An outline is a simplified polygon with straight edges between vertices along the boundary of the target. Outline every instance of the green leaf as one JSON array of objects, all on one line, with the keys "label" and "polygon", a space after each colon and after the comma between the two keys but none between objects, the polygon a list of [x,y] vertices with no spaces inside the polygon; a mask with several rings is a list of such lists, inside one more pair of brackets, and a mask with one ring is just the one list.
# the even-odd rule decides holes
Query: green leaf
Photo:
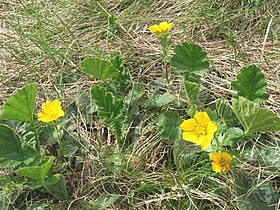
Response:
[{"label": "green leaf", "polygon": [[79,147],[76,145],[71,144],[69,141],[63,141],[62,144],[61,153],[66,157],[73,157],[76,152],[78,151]]},{"label": "green leaf", "polygon": [[23,143],[22,146],[24,157],[24,161],[23,161],[25,165],[35,164],[34,163],[34,162],[37,163],[41,161],[41,157],[37,150],[36,150],[32,147],[25,143]]},{"label": "green leaf", "polygon": [[193,165],[194,165],[197,159],[200,155],[199,156],[200,149],[194,144],[186,141],[180,138],[176,140],[173,147],[173,155],[175,164],[177,168],[183,170],[188,169]]},{"label": "green leaf", "polygon": [[194,117],[194,116],[199,110],[197,106],[198,105],[191,104],[188,108],[187,112],[188,116],[193,117]]},{"label": "green leaf", "polygon": [[198,75],[201,75],[209,70],[209,64],[206,53],[200,46],[193,43],[184,43],[175,47],[175,53],[171,59],[171,66],[179,70],[181,70],[185,72],[188,71],[194,73]]},{"label": "green leaf", "polygon": [[143,84],[141,83],[136,83],[135,85],[134,83],[133,89],[128,93],[127,98],[125,102],[129,104],[132,102],[139,100],[143,95],[145,92],[145,88]]},{"label": "green leaf", "polygon": [[249,133],[250,132],[269,132],[276,131],[280,130],[280,118],[274,113],[264,108],[259,106],[260,105],[247,99],[243,97],[239,97],[238,99],[232,99],[232,104],[233,110],[239,120],[242,124],[245,130],[245,134]]},{"label": "green leaf", "polygon": [[208,115],[211,120],[211,121],[216,122],[218,119],[218,115],[216,111],[217,110],[213,110],[209,107],[208,107],[205,109],[204,110]]},{"label": "green leaf", "polygon": [[265,101],[268,99],[269,95],[265,92],[265,88],[267,87],[267,83],[265,82],[265,78],[263,74],[260,69],[256,66],[254,65],[250,65],[250,66],[242,68],[237,76],[237,80],[236,81],[232,81],[231,86],[238,92],[238,96],[242,96],[252,101],[260,102]]},{"label": "green leaf", "polygon": [[263,184],[259,185],[256,180],[252,179],[251,174],[250,176],[240,171],[239,171],[235,180],[235,187],[234,187],[236,194],[239,197],[238,202],[240,209],[247,210],[255,210],[256,208],[266,210],[271,210],[275,209],[272,205],[277,203],[279,196],[276,191],[273,187],[268,181],[264,182],[264,180],[259,180],[259,182]]},{"label": "green leaf", "polygon": [[111,92],[107,92],[105,88],[98,86],[96,86],[91,89],[91,96],[93,100],[95,100],[96,105],[100,108],[99,109],[98,112],[100,116],[106,119],[115,119],[122,115],[124,108],[124,106],[123,101],[113,96]]},{"label": "green leaf", "polygon": [[44,181],[43,185],[46,190],[55,197],[59,199],[60,200],[65,200],[69,199],[69,196],[66,189],[66,184],[64,176],[60,174],[56,174],[56,175],[50,177],[45,181]]},{"label": "green leaf", "polygon": [[99,196],[97,200],[86,205],[89,209],[97,210],[101,210],[105,209],[109,207],[116,201],[117,201],[120,196],[116,194],[111,194],[111,195],[103,193],[101,196]]},{"label": "green leaf", "polygon": [[124,125],[125,117],[123,113],[125,108],[122,100],[119,99],[113,96],[112,93],[106,91],[104,87],[96,86],[91,89],[91,96],[92,98],[95,102],[98,107],[99,107],[98,114],[104,121],[107,125],[113,132],[115,136],[119,139],[122,135],[122,128]]},{"label": "green leaf", "polygon": [[235,146],[238,141],[242,139],[243,135],[243,131],[241,129],[235,127],[231,128],[228,128],[223,137],[223,143],[222,141],[223,146],[231,146],[231,147]]},{"label": "green leaf", "polygon": [[258,144],[257,144],[253,141],[247,141],[244,148],[243,146],[242,157],[239,157],[243,159],[249,160],[251,165],[255,167],[261,167],[265,166],[265,171],[267,172],[271,172],[279,174],[280,172],[280,148],[277,142],[278,141],[272,141],[265,136],[265,135],[261,135],[257,137],[258,139]]},{"label": "green leaf", "polygon": [[36,166],[22,167],[16,171],[19,175],[36,180],[43,182],[48,174],[52,166],[54,159],[53,157],[49,157],[48,159],[47,157],[43,164]]},{"label": "green leaf", "polygon": [[161,94],[157,94],[153,95],[152,99],[146,101],[144,104],[145,107],[161,107],[166,105],[172,102],[176,99],[178,98],[173,94],[167,93],[166,93],[162,95]]},{"label": "green leaf", "polygon": [[32,162],[38,155],[38,154],[34,149],[27,145],[22,146],[21,140],[20,140],[19,136],[15,133],[13,129],[5,125],[0,125],[0,166],[13,167],[15,167],[25,162],[28,163]]},{"label": "green leaf", "polygon": [[191,102],[196,102],[197,100],[198,95],[200,90],[200,85],[196,83],[188,81],[186,81],[184,82],[186,94],[188,98]]},{"label": "green leaf", "polygon": [[239,122],[235,114],[230,106],[226,100],[222,99],[217,99],[216,102],[216,109],[218,113],[222,119],[223,122],[228,126],[235,126],[239,124]]},{"label": "green leaf", "polygon": [[129,91],[131,84],[131,77],[127,68],[124,67],[122,59],[120,56],[116,56],[110,61],[115,69],[117,69],[118,73],[118,76],[113,78],[118,91],[119,92],[122,94],[127,92],[128,89]]},{"label": "green leaf", "polygon": [[21,122],[31,122],[33,118],[35,102],[37,89],[37,84],[35,83],[31,83],[33,84],[28,84],[26,85],[22,88],[16,91],[7,101],[3,106],[2,109],[2,113],[0,114],[0,118],[4,120],[18,121]]},{"label": "green leaf", "polygon": [[104,80],[118,76],[118,72],[113,66],[110,62],[94,57],[89,57],[91,58],[86,58],[80,63],[80,67],[83,72],[100,79]]},{"label": "green leaf", "polygon": [[158,117],[157,122],[157,129],[163,138],[168,139],[172,141],[174,141],[180,138],[181,136],[181,130],[179,127],[181,123],[181,120],[177,112],[169,111],[167,111],[162,115]]}]

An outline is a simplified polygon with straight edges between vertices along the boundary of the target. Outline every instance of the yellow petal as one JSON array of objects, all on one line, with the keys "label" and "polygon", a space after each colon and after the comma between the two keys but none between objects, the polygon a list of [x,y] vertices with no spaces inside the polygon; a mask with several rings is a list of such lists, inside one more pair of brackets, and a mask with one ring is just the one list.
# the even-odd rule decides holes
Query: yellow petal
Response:
[{"label": "yellow petal", "polygon": [[214,134],[217,130],[217,126],[212,122],[210,121],[207,127],[207,134],[209,135],[213,135],[214,137]]},{"label": "yellow petal", "polygon": [[212,162],[212,168],[215,172],[220,173],[218,172],[222,172],[222,167],[218,164],[217,164],[214,162]]},{"label": "yellow petal", "polygon": [[221,156],[226,162],[230,163],[232,160],[232,158],[228,153],[224,152],[220,154],[222,155]]},{"label": "yellow petal", "polygon": [[182,137],[183,139],[190,142],[195,143],[197,142],[197,135],[193,134],[195,133],[189,132],[183,132]]},{"label": "yellow petal", "polygon": [[64,111],[61,109],[58,115],[60,117],[64,116]]},{"label": "yellow petal", "polygon": [[207,126],[210,121],[211,123],[211,121],[207,113],[205,112],[197,112],[194,117],[195,120],[200,124],[204,126]]},{"label": "yellow petal", "polygon": [[209,159],[215,162],[219,161],[220,159],[220,155],[218,154],[221,154],[217,152],[213,152],[209,155]]},{"label": "yellow petal", "polygon": [[38,115],[38,118],[43,118],[45,116],[43,112],[39,112],[41,113],[38,113],[37,117]]},{"label": "yellow petal", "polygon": [[55,107],[60,107],[61,106],[61,102],[58,100],[53,100],[52,102],[52,106]]},{"label": "yellow petal", "polygon": [[44,110],[48,107],[47,106],[48,101],[43,103],[42,104],[42,110]]},{"label": "yellow petal", "polygon": [[210,137],[206,138],[205,139],[200,145],[201,149],[204,150],[210,145],[213,138],[208,138]]},{"label": "yellow petal", "polygon": [[53,121],[48,118],[49,117],[42,116],[37,118],[39,119],[38,120],[43,122],[47,122],[46,123],[51,121]]},{"label": "yellow petal", "polygon": [[207,140],[207,136],[205,135],[201,135],[203,136],[198,136],[197,141],[197,145],[201,145],[203,142]]},{"label": "yellow petal", "polygon": [[194,130],[197,123],[194,119],[187,119],[189,120],[184,120],[180,126],[181,129],[186,132],[190,132],[190,131]]},{"label": "yellow petal", "polygon": [[210,145],[212,140],[214,136],[206,135],[202,136],[199,136],[197,140],[197,145],[200,145],[201,149],[204,150]]},{"label": "yellow petal", "polygon": [[163,32],[168,31],[171,27],[173,23],[161,22],[159,25],[162,31]]},{"label": "yellow petal", "polygon": [[156,33],[156,27],[157,26],[153,25],[149,27],[149,29],[152,33]]}]

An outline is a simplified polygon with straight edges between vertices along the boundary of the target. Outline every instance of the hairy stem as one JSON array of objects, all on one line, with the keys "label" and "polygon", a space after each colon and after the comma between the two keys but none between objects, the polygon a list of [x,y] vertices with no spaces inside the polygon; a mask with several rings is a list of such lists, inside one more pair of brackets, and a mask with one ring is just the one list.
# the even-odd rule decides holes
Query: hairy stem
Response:
[{"label": "hairy stem", "polygon": [[166,37],[162,37],[161,41],[161,45],[163,50],[162,53],[163,57],[164,71],[164,75],[166,80],[166,84],[167,86],[178,99],[179,100],[190,105],[191,104],[195,104],[189,100],[182,97],[177,92],[172,85],[170,79],[169,71],[167,62],[167,58],[169,53],[170,45],[171,44],[167,37],[166,35]]}]

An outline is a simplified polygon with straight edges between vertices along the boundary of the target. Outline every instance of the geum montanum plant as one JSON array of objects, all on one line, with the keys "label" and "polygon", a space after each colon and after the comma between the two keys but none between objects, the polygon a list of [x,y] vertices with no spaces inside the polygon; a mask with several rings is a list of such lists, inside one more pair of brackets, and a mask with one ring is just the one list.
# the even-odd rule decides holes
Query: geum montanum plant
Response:
[{"label": "geum montanum plant", "polygon": [[[66,190],[66,185],[64,176],[61,173],[53,173],[61,167],[60,158],[62,157],[61,148],[57,148],[56,144],[57,142],[61,147],[61,137],[58,133],[59,123],[58,121],[60,117],[64,116],[64,112],[61,107],[61,103],[59,100],[49,101],[42,104],[42,111],[38,114],[38,118],[34,116],[34,112],[37,87],[36,83],[26,85],[22,88],[17,90],[6,102],[2,108],[0,117],[3,121],[0,125],[0,166],[8,167],[14,170],[17,176],[6,176],[5,181],[7,187],[13,183],[21,184],[25,185],[28,184],[27,189],[39,190],[44,192],[48,192],[58,199],[63,200],[67,200],[69,197]],[[55,138],[51,138],[53,147],[57,149],[57,154],[53,154],[58,157],[55,157],[51,154],[50,144],[44,142],[46,139],[46,133],[51,132]],[[22,127],[23,132],[17,134],[14,127],[15,123],[11,123],[8,121],[19,122],[17,125]],[[49,150],[45,148],[50,148],[50,152]]]},{"label": "geum montanum plant", "polygon": [[[264,76],[259,68],[254,65],[250,65],[241,69],[236,80],[231,83],[232,88],[236,91],[236,95],[233,96],[230,102],[224,99],[216,99],[215,103],[215,107],[205,107],[205,102],[203,95],[203,86],[201,79],[205,73],[209,72],[209,63],[205,52],[200,46],[190,42],[186,42],[176,46],[174,50],[175,54],[169,59],[169,50],[172,43],[168,33],[173,23],[162,22],[158,25],[153,25],[148,28],[159,39],[162,48],[163,66],[164,75],[167,83],[167,87],[176,95],[179,100],[187,104],[187,113],[191,118],[182,122],[176,112],[168,111],[159,117],[158,124],[158,130],[162,137],[176,142],[177,148],[182,146],[182,139],[200,146],[201,150],[209,152],[209,157],[212,162],[212,167],[215,172],[226,172],[229,168],[233,160],[233,154],[236,154],[236,145],[252,137],[254,133],[263,132],[268,132],[280,130],[280,118],[272,112],[260,106],[259,103],[268,99],[269,95],[265,92],[266,84]],[[176,89],[172,86],[172,82],[170,78],[171,69],[181,76],[185,91],[182,96],[177,93]],[[177,156],[182,156],[182,154],[173,154],[177,160]],[[174,152],[178,151],[175,147]],[[167,65],[170,64],[170,69]]]},{"label": "geum montanum plant", "polygon": [[[277,192],[271,183],[267,182],[263,184],[265,180],[259,180],[259,177],[254,178],[241,168],[243,167],[238,168],[237,161],[247,157],[246,150],[252,155],[252,147],[249,140],[253,141],[262,137],[259,133],[278,131],[280,130],[280,118],[274,113],[260,106],[259,102],[265,102],[270,97],[265,91],[267,86],[263,72],[255,65],[251,65],[244,67],[240,70],[236,80],[231,82],[231,86],[236,94],[228,95],[227,99],[223,99],[219,98],[214,101],[207,101],[207,94],[200,79],[209,71],[209,64],[206,53],[200,46],[190,42],[185,42],[174,47],[174,54],[170,58],[169,52],[172,42],[168,32],[173,23],[162,22],[158,25],[154,25],[149,28],[152,33],[159,39],[162,49],[163,69],[166,85],[169,89],[183,105],[186,109],[187,119],[182,121],[179,116],[175,111],[167,111],[157,118],[157,129],[163,138],[167,139],[174,142],[173,149],[173,155],[176,166],[178,170],[187,171],[195,170],[202,166],[202,161],[207,153],[212,165],[212,170],[217,173],[223,173],[229,170],[234,178],[234,190],[238,199],[239,206],[243,209],[251,209],[252,206],[259,206],[260,209],[270,209],[278,200]],[[171,71],[182,78],[181,84],[184,86],[184,91],[179,94],[180,88],[174,88]],[[277,166],[270,168],[268,173],[273,173],[278,170]],[[262,186],[256,189],[255,184],[261,182]],[[242,147],[239,146],[245,144],[245,151],[240,151]],[[195,145],[200,146],[200,151]],[[270,144],[269,140],[264,144]]]},{"label": "geum montanum plant", "polygon": [[[236,94],[232,96],[231,100],[221,99],[216,99],[214,104],[206,101],[207,97],[201,79],[209,70],[209,64],[206,52],[198,45],[191,42],[185,42],[174,47],[174,55],[170,56],[170,49],[172,42],[169,32],[174,23],[162,22],[158,25],[153,25],[148,28],[159,40],[162,50],[163,72],[167,87],[173,95],[167,93],[148,100],[143,104],[147,108],[151,106],[164,107],[176,99],[180,102],[180,106],[185,108],[188,119],[182,121],[177,112],[168,110],[157,118],[157,130],[163,138],[174,142],[174,155],[175,163],[179,169],[182,165],[182,161],[185,153],[201,153],[196,149],[189,149],[193,146],[184,142],[190,142],[200,146],[201,150],[209,153],[209,157],[212,162],[212,169],[216,172],[226,172],[230,167],[234,161],[234,154],[238,155],[237,146],[240,143],[257,136],[259,132],[270,132],[280,130],[280,118],[274,113],[260,106],[259,102],[263,102],[267,100],[269,96],[265,91],[267,84],[264,76],[259,68],[255,65],[250,65],[241,69],[237,77],[237,81],[232,81],[231,87],[235,90]],[[84,59],[80,64],[81,70],[90,76],[101,79],[102,83],[91,88],[91,97],[93,101],[98,107],[98,115],[111,130],[116,139],[118,149],[123,149],[127,148],[126,141],[127,129],[132,122],[130,111],[132,106],[137,104],[136,101],[140,99],[145,92],[144,85],[140,83],[134,84],[122,63],[121,57],[117,56],[109,61],[103,60],[97,57],[89,57]],[[180,75],[184,89],[184,92],[179,93],[178,89],[173,86],[173,78],[172,70],[175,76]],[[188,165],[189,160],[184,160],[183,164]],[[213,104],[207,108],[206,104]]]},{"label": "geum montanum plant", "polygon": [[[209,64],[206,53],[200,46],[191,42],[185,42],[174,47],[174,55],[169,55],[172,42],[169,32],[173,23],[163,22],[158,25],[154,25],[148,28],[159,39],[162,50],[163,76],[169,91],[161,95],[157,95],[139,105],[139,101],[145,93],[145,86],[141,83],[133,83],[128,70],[123,64],[121,58],[117,56],[107,61],[97,57],[87,57],[80,64],[81,71],[102,81],[90,89],[91,107],[97,107],[97,116],[112,133],[116,142],[116,151],[124,151],[129,148],[130,143],[127,139],[129,135],[131,125],[142,107],[149,108],[161,107],[166,112],[157,117],[156,124],[158,133],[165,139],[173,142],[173,153],[176,170],[184,170],[195,163],[199,156],[205,157],[205,153],[209,159],[209,167],[212,160],[212,171],[219,172],[229,171],[234,174],[233,164],[240,153],[238,144],[254,138],[261,132],[270,132],[280,130],[280,118],[274,113],[260,106],[259,102],[265,102],[269,96],[265,91],[267,85],[264,76],[259,68],[255,65],[250,65],[241,69],[236,80],[231,83],[231,87],[235,90],[236,94],[229,100],[225,99],[216,99],[214,103],[207,103],[207,94],[200,79],[209,71]],[[42,110],[38,115],[38,119],[34,117],[34,112],[37,84],[31,83],[15,92],[2,108],[1,120],[23,122],[32,129],[32,137],[27,140],[16,133],[14,129],[4,124],[0,124],[0,165],[14,169],[17,175],[23,177],[35,189],[42,188],[57,198],[63,200],[68,199],[63,175],[58,173],[54,174],[55,169],[59,168],[61,160],[64,155],[63,148],[63,135],[60,135],[61,125],[58,119],[64,115],[60,101],[56,100],[43,103]],[[48,151],[42,145],[41,133],[47,128],[51,127],[56,133],[56,140],[51,145],[58,148],[56,154],[50,156],[52,150]],[[175,100],[178,107],[184,110],[184,120],[182,120],[178,113],[169,108]],[[180,76],[184,91],[179,87],[173,84],[174,76]]]}]

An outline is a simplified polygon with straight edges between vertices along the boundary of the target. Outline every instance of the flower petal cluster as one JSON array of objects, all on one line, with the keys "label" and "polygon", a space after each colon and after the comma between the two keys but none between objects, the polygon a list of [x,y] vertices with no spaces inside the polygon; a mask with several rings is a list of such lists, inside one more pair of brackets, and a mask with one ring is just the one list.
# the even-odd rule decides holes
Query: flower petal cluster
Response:
[{"label": "flower petal cluster", "polygon": [[162,36],[167,34],[173,24],[174,23],[162,22],[158,25],[153,25],[149,27],[149,30],[154,34],[158,36]]},{"label": "flower petal cluster", "polygon": [[42,106],[42,110],[39,114],[38,112],[38,120],[48,123],[49,122],[58,120],[58,118],[64,116],[64,112],[61,107],[61,102],[58,100],[54,100],[52,101],[48,101],[43,103]]},{"label": "flower petal cluster", "polygon": [[221,152],[212,152],[209,156],[210,160],[212,160],[212,167],[215,172],[226,172],[230,165],[232,161],[232,157],[227,153],[225,152],[219,153]]},{"label": "flower petal cluster", "polygon": [[183,122],[180,126],[180,127],[183,131],[182,138],[187,141],[194,143],[201,146],[201,149],[204,150],[210,145],[213,138],[214,138],[214,134],[217,130],[217,126],[213,123],[206,112],[197,112],[194,117],[194,118],[183,121]]}]

